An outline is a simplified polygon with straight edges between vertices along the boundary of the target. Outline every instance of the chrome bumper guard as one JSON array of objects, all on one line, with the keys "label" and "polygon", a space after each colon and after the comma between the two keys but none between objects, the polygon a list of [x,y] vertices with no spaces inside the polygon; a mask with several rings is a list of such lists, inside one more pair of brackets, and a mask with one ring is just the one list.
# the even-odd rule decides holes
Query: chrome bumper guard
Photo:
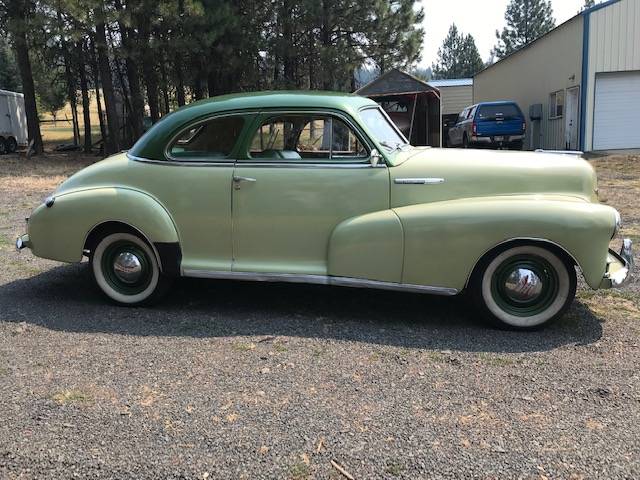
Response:
[{"label": "chrome bumper guard", "polygon": [[29,234],[25,234],[20,236],[16,239],[15,247],[16,245],[16,250],[20,251],[21,250],[25,248],[30,248],[31,244],[30,243]]},{"label": "chrome bumper guard", "polygon": [[629,239],[624,239],[620,253],[617,253],[612,250],[609,250],[609,258],[607,266],[607,271],[604,278],[610,288],[622,288],[631,278],[632,272],[635,266],[633,251],[633,242]]}]

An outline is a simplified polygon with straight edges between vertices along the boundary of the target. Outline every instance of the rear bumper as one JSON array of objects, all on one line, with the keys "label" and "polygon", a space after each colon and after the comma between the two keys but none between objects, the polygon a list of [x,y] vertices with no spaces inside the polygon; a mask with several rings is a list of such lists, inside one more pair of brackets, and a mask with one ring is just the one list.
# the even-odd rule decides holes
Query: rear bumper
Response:
[{"label": "rear bumper", "polygon": [[619,254],[610,249],[607,260],[607,268],[602,282],[600,288],[620,288],[627,284],[631,278],[633,269],[635,265],[633,253],[633,242],[629,239],[624,239],[622,248]]},{"label": "rear bumper", "polygon": [[[521,134],[519,135],[507,135],[485,136],[472,136],[470,140],[474,143],[481,143],[487,144],[500,143],[508,143],[520,141],[524,140],[525,136]],[[496,140],[496,138],[502,138],[502,140]]]}]

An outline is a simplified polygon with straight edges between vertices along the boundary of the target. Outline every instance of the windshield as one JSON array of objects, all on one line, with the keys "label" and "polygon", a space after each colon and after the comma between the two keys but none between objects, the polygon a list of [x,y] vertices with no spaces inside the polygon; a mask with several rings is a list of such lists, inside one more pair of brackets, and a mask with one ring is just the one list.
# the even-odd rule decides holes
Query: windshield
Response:
[{"label": "windshield", "polygon": [[368,108],[360,112],[361,117],[367,127],[375,138],[383,147],[389,151],[393,151],[401,148],[408,144],[405,140],[390,123],[389,121],[378,108]]}]

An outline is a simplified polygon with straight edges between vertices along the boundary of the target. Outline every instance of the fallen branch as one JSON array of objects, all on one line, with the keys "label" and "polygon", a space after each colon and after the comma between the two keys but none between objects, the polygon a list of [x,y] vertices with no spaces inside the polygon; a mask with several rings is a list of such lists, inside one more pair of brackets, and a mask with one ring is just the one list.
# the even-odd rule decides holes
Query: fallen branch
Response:
[{"label": "fallen branch", "polygon": [[331,465],[341,474],[349,480],[354,480],[354,477],[348,472],[339,464],[333,458],[331,461]]}]

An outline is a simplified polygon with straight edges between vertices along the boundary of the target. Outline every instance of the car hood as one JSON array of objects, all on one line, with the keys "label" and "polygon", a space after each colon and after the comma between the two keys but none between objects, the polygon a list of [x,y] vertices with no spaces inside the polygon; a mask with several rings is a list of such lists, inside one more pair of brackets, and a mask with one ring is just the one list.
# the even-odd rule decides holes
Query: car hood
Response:
[{"label": "car hood", "polygon": [[578,201],[597,202],[597,179],[593,166],[577,156],[543,153],[480,150],[415,148],[399,154],[390,170],[391,182],[391,201],[393,207],[429,202],[478,197],[516,195],[548,195],[572,198]]}]

